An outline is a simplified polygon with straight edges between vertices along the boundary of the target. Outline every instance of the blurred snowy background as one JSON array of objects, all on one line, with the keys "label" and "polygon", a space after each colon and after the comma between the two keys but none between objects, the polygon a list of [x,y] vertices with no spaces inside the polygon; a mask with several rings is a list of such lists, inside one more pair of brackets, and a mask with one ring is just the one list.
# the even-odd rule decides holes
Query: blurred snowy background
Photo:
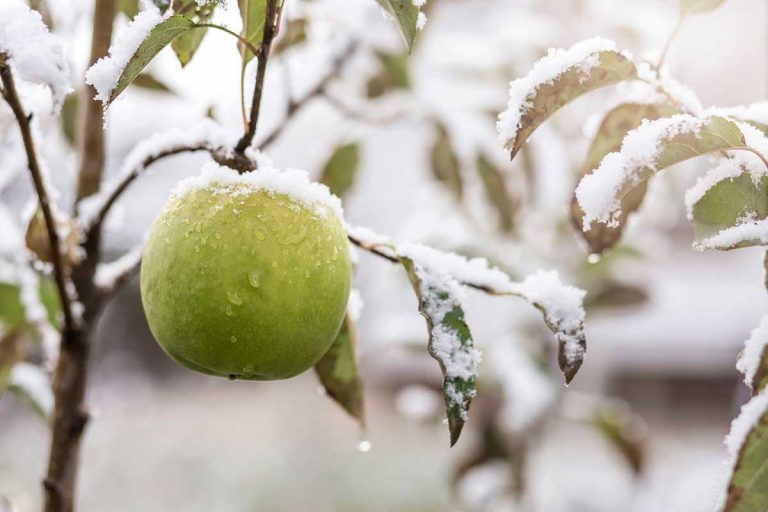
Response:
[{"label": "blurred snowy background", "polygon": [[[479,395],[500,392],[502,404],[477,401],[463,439],[450,451],[436,392],[440,371],[426,353],[426,330],[404,274],[386,262],[361,254],[354,285],[365,300],[359,331],[368,425],[365,433],[321,392],[312,372],[287,382],[235,383],[191,373],[175,365],[154,342],[143,319],[137,283],[123,290],[105,311],[98,329],[88,401],[97,413],[85,436],[79,499],[82,511],[284,511],[349,512],[508,511],[710,511],[722,486],[725,432],[747,393],[733,365],[739,349],[768,307],[760,250],[700,254],[690,249],[691,231],[684,214],[683,192],[706,167],[705,161],[678,166],[656,179],[643,209],[630,226],[621,249],[593,264],[567,221],[570,196],[595,123],[628,91],[619,87],[593,93],[562,110],[529,140],[528,162],[511,164],[496,137],[494,115],[505,106],[509,80],[524,74],[547,50],[599,35],[640,56],[654,58],[676,21],[678,3],[672,0],[429,0],[427,25],[407,63],[409,86],[366,98],[371,77],[381,72],[374,50],[400,54],[403,43],[372,0],[286,0],[287,18],[308,17],[308,40],[270,61],[261,134],[282,121],[287,83],[297,96],[312,87],[343,43],[353,37],[361,46],[329,91],[357,115],[351,117],[321,97],[311,102],[266,152],[278,166],[304,168],[316,176],[335,146],[360,141],[363,161],[344,203],[347,220],[394,236],[489,258],[517,276],[539,268],[558,268],[564,281],[587,288],[594,300],[587,312],[588,354],[575,383],[565,390],[557,373],[540,367],[538,354],[552,348],[548,334],[539,331],[537,313],[513,300],[470,295],[467,320],[485,357],[479,373],[489,379]],[[173,92],[130,88],[108,114],[109,168],[115,172],[124,156],[143,138],[171,128],[188,126],[209,115],[232,130],[240,129],[240,56],[226,34],[210,33],[192,63],[183,70],[167,50],[148,69]],[[671,74],[696,92],[706,108],[768,100],[768,4],[763,0],[729,0],[717,11],[688,19],[666,59]],[[0,397],[0,492],[21,512],[38,508],[49,434],[44,423],[12,396]],[[197,171],[206,157],[193,155],[166,159],[137,181],[108,220],[107,253],[116,257],[140,241],[176,181]],[[3,107],[0,111],[0,214],[19,225],[32,193],[16,131]],[[504,461],[475,466],[456,483],[456,474],[476,453],[483,438],[484,408],[498,411],[509,432],[526,446],[523,477]],[[89,46],[89,0],[53,0],[48,4],[57,32],[68,42],[77,78],[83,75]],[[71,200],[75,159],[55,117],[43,117],[44,149],[62,205]],[[429,169],[435,118],[446,127],[462,167],[464,198],[461,205]],[[511,196],[520,206],[512,230],[502,231],[474,167],[479,152],[501,171]],[[621,450],[595,424],[593,412],[602,405],[631,414],[639,461]],[[237,31],[240,22],[235,4],[217,18]],[[509,485],[526,488],[521,504],[510,502]],[[120,16],[117,31],[128,23]]]}]

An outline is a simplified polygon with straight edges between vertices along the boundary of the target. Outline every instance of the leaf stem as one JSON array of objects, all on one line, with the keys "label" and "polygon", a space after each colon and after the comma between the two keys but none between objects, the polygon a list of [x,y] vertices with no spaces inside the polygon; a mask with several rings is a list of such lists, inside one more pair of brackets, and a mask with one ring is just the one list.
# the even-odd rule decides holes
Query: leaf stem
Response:
[{"label": "leaf stem", "polygon": [[77,322],[73,314],[71,300],[67,288],[68,279],[64,266],[60,241],[50,201],[50,197],[40,169],[30,125],[32,115],[25,114],[16,90],[14,79],[5,54],[0,52],[0,79],[3,85],[2,96],[10,107],[17,121],[27,157],[28,165],[45,223],[52,256],[53,271],[64,318],[64,328],[69,331],[73,330],[77,327]]},{"label": "leaf stem", "polygon": [[235,37],[251,51],[255,53],[258,52],[258,49],[246,39],[240,35],[229,29],[224,26],[212,23],[196,23],[192,28],[213,28],[219,30]]},{"label": "leaf stem", "polygon": [[657,62],[655,68],[657,76],[660,76],[660,71],[664,63],[669,50],[673,41],[675,37],[678,33],[683,24],[685,18],[684,16],[680,16],[667,39]]},{"label": "leaf stem", "polygon": [[255,55],[258,60],[255,84],[247,130],[234,149],[236,153],[243,154],[251,144],[255,135],[258,121],[263,90],[267,62],[274,33],[277,10],[277,0],[267,0],[262,42]]}]

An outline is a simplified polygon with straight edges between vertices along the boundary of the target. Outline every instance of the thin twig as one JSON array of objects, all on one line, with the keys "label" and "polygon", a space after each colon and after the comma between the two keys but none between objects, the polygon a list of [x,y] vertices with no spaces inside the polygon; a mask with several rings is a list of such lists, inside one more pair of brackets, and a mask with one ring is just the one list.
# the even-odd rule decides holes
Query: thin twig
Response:
[{"label": "thin twig", "polygon": [[684,17],[680,16],[677,21],[672,31],[668,37],[663,48],[658,60],[655,66],[656,70],[657,76],[659,76],[672,42],[679,31],[683,23]]},{"label": "thin twig", "polygon": [[90,225],[85,227],[88,233],[101,229],[101,227],[107,215],[114,204],[126,190],[141,174],[145,170],[151,165],[156,162],[167,157],[187,152],[206,151],[213,153],[216,149],[205,143],[201,143],[196,145],[175,146],[154,154],[148,156],[135,168],[129,173],[125,175],[122,179],[111,191],[95,215]]},{"label": "thin twig", "polygon": [[268,134],[257,144],[258,149],[263,149],[271,144],[280,136],[287,126],[289,120],[303,107],[311,100],[322,95],[329,84],[340,72],[345,64],[350,59],[357,47],[356,43],[350,43],[334,60],[328,73],[321,78],[314,87],[299,98],[294,100],[289,98],[288,106],[283,120]]},{"label": "thin twig", "polygon": [[[401,264],[401,258],[393,251],[386,251],[376,244],[369,244],[357,238],[350,234],[347,235],[349,241],[354,245],[386,260],[392,263]],[[517,295],[511,291],[497,290],[489,287],[485,285],[459,280],[462,285],[481,291],[490,295],[502,296]]]},{"label": "thin twig", "polygon": [[266,11],[263,30],[263,35],[261,44],[256,55],[257,61],[257,72],[247,130],[234,149],[236,153],[243,154],[246,149],[250,146],[255,135],[258,121],[265,77],[267,61],[274,33],[277,10],[277,0],[267,0]]},{"label": "thin twig", "polygon": [[28,166],[43,215],[52,257],[53,271],[64,318],[65,329],[70,330],[74,329],[77,323],[72,312],[72,306],[67,287],[68,278],[64,266],[60,241],[49,197],[39,164],[30,125],[31,115],[27,116],[24,112],[16,90],[12,72],[7,62],[7,57],[4,53],[0,53],[0,78],[3,84],[2,95],[10,107],[17,121],[22,138],[28,162]]}]

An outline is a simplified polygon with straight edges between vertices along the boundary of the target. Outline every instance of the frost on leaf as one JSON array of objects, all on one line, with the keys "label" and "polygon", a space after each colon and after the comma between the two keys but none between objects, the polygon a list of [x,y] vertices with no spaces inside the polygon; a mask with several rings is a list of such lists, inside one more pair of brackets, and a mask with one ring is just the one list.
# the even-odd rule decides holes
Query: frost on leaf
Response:
[{"label": "frost on leaf", "polygon": [[32,10],[19,0],[1,0],[0,5],[0,55],[6,55],[20,78],[26,81],[45,85],[50,89],[56,106],[61,106],[66,95],[71,91],[69,66],[65,56],[63,46],[59,38],[51,34],[37,11]]},{"label": "frost on leaf", "polygon": [[547,55],[537,62],[529,74],[510,83],[509,100],[507,108],[498,116],[497,129],[504,144],[514,157],[525,141],[538,126],[559,109],[587,92],[621,81],[636,78],[637,71],[629,56],[616,50],[615,44],[611,41],[599,38],[581,41],[569,49],[550,49]]},{"label": "frost on leaf", "polygon": [[475,349],[469,329],[464,319],[464,313],[460,302],[461,290],[458,281],[447,273],[439,272],[424,267],[407,257],[401,257],[401,261],[418,297],[420,311],[427,321],[429,332],[429,354],[439,362],[444,377],[443,391],[450,433],[450,442],[453,446],[457,441],[468,415],[470,403],[476,392],[477,367],[481,354]]},{"label": "frost on leaf", "polygon": [[351,316],[353,312],[349,311],[336,338],[330,348],[315,365],[317,375],[327,394],[355,419],[364,425],[363,383],[358,371],[356,352],[357,346],[357,333]]},{"label": "frost on leaf", "polygon": [[[652,120],[674,114],[674,108],[666,104],[622,103],[612,109],[605,115],[591,144],[579,173],[580,177],[592,174],[599,166],[605,156],[620,149],[622,141],[627,133],[641,125],[644,119]],[[587,231],[582,230],[582,220],[584,216],[574,193],[571,203],[571,221],[588,245],[592,253],[600,253],[613,246],[619,241],[624,226],[629,215],[641,206],[646,190],[646,185],[644,181],[621,200],[621,212],[617,220],[617,226],[611,226],[594,222]]]},{"label": "frost on leaf", "polygon": [[135,80],[150,61],[165,47],[185,32],[195,29],[195,23],[190,19],[181,15],[172,15],[170,10],[163,16],[157,8],[150,8],[139,13],[123,32],[119,34],[109,50],[109,55],[98,60],[86,73],[86,82],[94,86],[97,92],[95,98],[103,103],[106,108],[131,82]]},{"label": "frost on leaf", "polygon": [[761,319],[760,324],[751,333],[749,338],[746,342],[737,362],[737,368],[744,376],[744,382],[752,391],[753,395],[760,393],[768,383],[768,314]]},{"label": "frost on leaf", "polygon": [[701,119],[685,114],[679,114],[668,118],[663,118],[652,121],[644,120],[640,126],[627,134],[622,143],[620,151],[611,153],[605,156],[599,166],[593,173],[583,177],[576,190],[577,202],[584,213],[583,228],[588,231],[592,222],[597,221],[612,226],[617,226],[621,215],[622,200],[632,191],[655,173],[677,163],[715,151],[745,147],[745,137],[737,124],[719,116],[714,116]]},{"label": "frost on leaf", "polygon": [[739,416],[733,420],[730,431],[724,440],[730,457],[728,486],[718,509],[724,512],[762,512],[768,509],[768,389],[764,389],[741,408]]}]

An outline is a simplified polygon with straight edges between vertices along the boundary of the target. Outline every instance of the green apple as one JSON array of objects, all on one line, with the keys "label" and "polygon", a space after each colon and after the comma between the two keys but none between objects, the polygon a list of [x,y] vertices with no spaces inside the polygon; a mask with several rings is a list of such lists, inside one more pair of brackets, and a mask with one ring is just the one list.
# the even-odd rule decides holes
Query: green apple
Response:
[{"label": "green apple", "polygon": [[348,300],[352,269],[346,234],[340,216],[328,205],[261,187],[244,178],[210,182],[173,195],[155,222],[145,248],[141,270],[141,297],[151,331],[164,350],[180,363],[196,371],[231,378],[261,380],[285,379],[301,373],[314,365],[330,347],[342,324]]}]

